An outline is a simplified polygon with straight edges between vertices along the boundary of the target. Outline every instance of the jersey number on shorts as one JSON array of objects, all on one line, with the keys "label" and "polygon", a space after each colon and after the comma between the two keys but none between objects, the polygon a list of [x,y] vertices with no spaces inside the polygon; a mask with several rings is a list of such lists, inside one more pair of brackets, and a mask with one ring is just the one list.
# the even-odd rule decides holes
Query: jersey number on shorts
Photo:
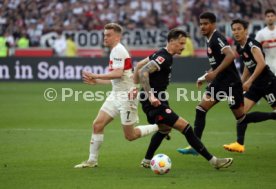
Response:
[{"label": "jersey number on shorts", "polygon": [[130,111],[127,111],[127,120],[129,120],[130,115]]},{"label": "jersey number on shorts", "polygon": [[229,96],[228,99],[228,104],[231,105],[235,105],[235,101],[234,96]]},{"label": "jersey number on shorts", "polygon": [[267,100],[267,101],[269,104],[273,104],[275,101],[275,97],[273,93],[271,93],[265,96]]}]

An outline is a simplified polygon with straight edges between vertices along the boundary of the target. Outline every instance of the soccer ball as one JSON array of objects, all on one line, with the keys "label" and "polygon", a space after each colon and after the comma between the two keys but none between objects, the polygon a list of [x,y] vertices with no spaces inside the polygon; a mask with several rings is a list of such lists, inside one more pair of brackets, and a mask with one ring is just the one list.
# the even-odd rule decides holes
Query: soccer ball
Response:
[{"label": "soccer ball", "polygon": [[167,155],[163,154],[159,154],[155,155],[152,159],[150,163],[151,170],[156,174],[161,175],[168,173],[170,171],[172,163],[171,164],[171,160]]}]

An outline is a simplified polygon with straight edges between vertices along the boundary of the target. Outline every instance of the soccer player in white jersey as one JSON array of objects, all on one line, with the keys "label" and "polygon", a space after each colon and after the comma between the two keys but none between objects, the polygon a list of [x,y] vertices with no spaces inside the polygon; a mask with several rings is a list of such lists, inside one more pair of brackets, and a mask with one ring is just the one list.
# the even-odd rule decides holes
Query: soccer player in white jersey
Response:
[{"label": "soccer player in white jersey", "polygon": [[127,140],[131,141],[149,134],[158,130],[158,125],[147,125],[134,127],[134,125],[137,121],[138,117],[137,111],[138,101],[137,99],[129,99],[128,93],[134,85],[132,78],[132,65],[130,55],[123,45],[120,43],[122,35],[122,27],[115,23],[110,23],[104,26],[104,45],[110,49],[109,72],[105,74],[96,74],[83,71],[83,77],[84,83],[91,84],[112,84],[112,90],[111,92],[100,109],[98,114],[92,125],[93,129],[90,145],[90,151],[88,160],[76,165],[75,168],[90,168],[98,166],[98,158],[99,150],[104,138],[104,128],[113,120],[115,116],[120,115],[124,133]]},{"label": "soccer player in white jersey", "polygon": [[275,23],[276,19],[276,14],[275,10],[271,9],[267,9],[265,12],[265,21],[267,26],[258,32],[255,39],[262,44],[263,49],[265,53],[266,64],[269,65],[270,68],[272,72],[276,75],[276,27],[274,23]]}]

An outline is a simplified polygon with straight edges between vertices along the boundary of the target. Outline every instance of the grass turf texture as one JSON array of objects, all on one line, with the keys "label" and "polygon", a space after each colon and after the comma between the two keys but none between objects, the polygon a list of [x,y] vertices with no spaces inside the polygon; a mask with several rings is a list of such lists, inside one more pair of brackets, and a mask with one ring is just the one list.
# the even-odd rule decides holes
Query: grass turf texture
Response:
[{"label": "grass turf texture", "polygon": [[[100,152],[99,167],[94,169],[73,169],[74,165],[88,158],[89,141],[91,136],[91,124],[103,102],[85,102],[80,94],[79,101],[75,101],[74,97],[68,98],[63,103],[58,95],[57,101],[50,102],[46,101],[43,96],[44,90],[50,87],[56,89],[60,95],[63,88],[71,88],[75,91],[90,91],[107,90],[111,88],[104,86],[90,86],[79,83],[5,83],[1,82],[0,90],[0,188],[7,189],[22,189],[39,188],[43,189],[94,188],[146,189],[151,188],[213,188],[238,188],[275,188],[276,158],[276,131],[275,122],[269,121],[250,125],[247,131],[246,140],[246,152],[242,154],[228,152],[223,149],[221,145],[235,141],[235,121],[226,102],[220,103],[208,113],[207,122],[203,140],[209,151],[220,157],[234,157],[234,164],[230,168],[218,171],[214,169],[201,156],[185,156],[176,152],[176,148],[188,146],[186,140],[176,131],[172,132],[170,141],[165,140],[156,153],[166,153],[172,160],[172,169],[169,174],[160,176],[155,174],[149,169],[140,168],[139,164],[144,155],[151,137],[147,137],[131,142],[125,140],[118,118],[106,128],[104,142]],[[196,91],[194,84],[173,84],[169,87],[171,107],[180,115],[185,118],[193,124],[194,119],[196,102],[176,101],[176,88],[178,87]],[[263,100],[254,110],[263,111],[271,111],[271,107]],[[145,125],[146,119],[140,108],[140,123]]]}]

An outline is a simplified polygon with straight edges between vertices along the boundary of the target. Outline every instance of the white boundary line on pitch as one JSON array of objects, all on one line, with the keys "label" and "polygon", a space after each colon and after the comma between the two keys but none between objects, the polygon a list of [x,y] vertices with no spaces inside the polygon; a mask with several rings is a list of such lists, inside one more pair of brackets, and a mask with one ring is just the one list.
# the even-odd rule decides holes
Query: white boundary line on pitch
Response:
[{"label": "white boundary line on pitch", "polygon": [[[42,129],[24,128],[14,128],[10,129],[6,128],[0,128],[0,132],[3,131],[28,131],[41,132],[45,131],[56,132],[84,132],[91,131],[91,129],[46,129],[48,128]],[[229,132],[223,131],[206,131],[206,133],[214,135],[222,134],[224,135],[235,134],[235,131],[231,132],[230,130]],[[261,135],[272,136],[276,136],[276,133],[272,133],[271,132],[267,133],[250,133],[250,135]],[[108,133],[109,132],[122,132],[121,128],[120,130],[109,129]]]}]

